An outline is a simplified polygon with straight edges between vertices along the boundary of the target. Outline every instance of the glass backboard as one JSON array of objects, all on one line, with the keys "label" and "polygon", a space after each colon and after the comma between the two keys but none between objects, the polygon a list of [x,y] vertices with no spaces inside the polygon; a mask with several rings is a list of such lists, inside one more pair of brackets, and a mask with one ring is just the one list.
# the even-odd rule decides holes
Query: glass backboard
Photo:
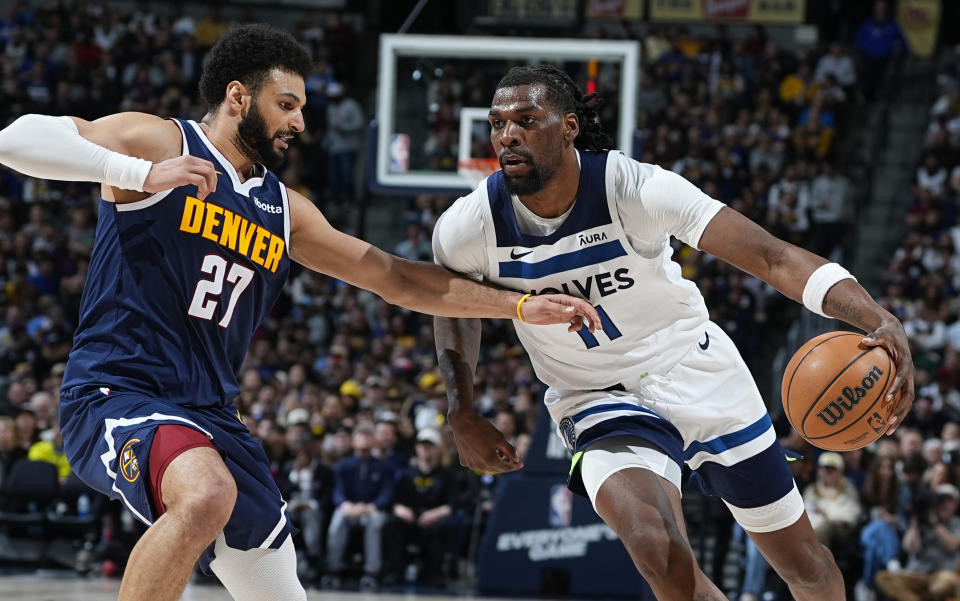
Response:
[{"label": "glass backboard", "polygon": [[605,130],[613,136],[619,149],[630,151],[635,123],[635,95],[639,72],[639,44],[635,41],[584,40],[542,38],[400,35],[382,35],[381,40],[375,145],[370,185],[385,191],[395,190],[464,192],[473,188],[476,183],[457,169],[465,159],[492,157],[486,116],[497,82],[513,66],[549,62],[561,67],[585,90],[597,90],[604,99],[601,118]]}]

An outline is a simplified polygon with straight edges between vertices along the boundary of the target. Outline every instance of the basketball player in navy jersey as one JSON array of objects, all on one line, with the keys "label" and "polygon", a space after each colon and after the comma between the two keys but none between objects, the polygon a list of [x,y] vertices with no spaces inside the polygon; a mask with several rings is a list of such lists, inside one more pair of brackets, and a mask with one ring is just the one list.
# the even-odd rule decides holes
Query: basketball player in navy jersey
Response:
[{"label": "basketball player in navy jersey", "polygon": [[[541,380],[550,385],[544,399],[562,439],[574,456],[569,487],[589,497],[597,513],[621,538],[636,565],[660,601],[726,601],[726,597],[702,574],[688,542],[681,510],[680,475],[684,463],[693,470],[693,482],[706,493],[720,496],[799,601],[836,601],[844,598],[843,579],[829,551],[818,543],[759,392],[730,338],[711,321],[697,285],[682,278],[679,265],[671,260],[670,236],[725,260],[767,282],[816,313],[841,319],[869,333],[862,344],[883,346],[896,361],[897,377],[885,402],[882,429],[891,434],[913,401],[913,368],[907,339],[899,321],[880,307],[844,268],[778,239],[675,174],[608,150],[613,142],[601,132],[593,96],[585,96],[567,74],[551,66],[513,68],[499,83],[490,108],[491,139],[502,167],[442,215],[434,231],[434,254],[440,263],[467,276],[524,292],[568,291],[594,302],[604,328],[601,333],[514,324]],[[440,365],[451,401],[448,416],[464,466],[498,473],[522,468],[512,445],[473,409],[473,379],[480,339],[480,325],[474,320],[437,318],[435,328]]]},{"label": "basketball player in navy jersey", "polygon": [[456,317],[525,317],[529,323],[582,325],[581,317],[599,318],[586,301],[557,295],[525,300],[518,292],[500,290],[459,277],[433,264],[404,261],[333,229],[307,198],[285,187],[271,170],[280,164],[291,139],[304,128],[305,79],[311,70],[311,59],[292,36],[264,25],[247,25],[231,30],[210,50],[199,85],[210,110],[201,123],[124,112],[91,122],[69,117],[23,116],[0,133],[0,162],[28,175],[50,179],[101,182],[102,193],[96,237],[73,348],[63,381],[60,421],[69,462],[86,483],[123,503],[149,527],[131,553],[119,593],[120,600],[172,601],[179,598],[198,559],[219,577],[235,600],[246,601],[298,601],[307,598],[297,578],[289,523],[261,444],[247,432],[232,403],[239,390],[237,376],[252,335],[280,295],[292,260],[374,292],[389,301],[420,311]]}]

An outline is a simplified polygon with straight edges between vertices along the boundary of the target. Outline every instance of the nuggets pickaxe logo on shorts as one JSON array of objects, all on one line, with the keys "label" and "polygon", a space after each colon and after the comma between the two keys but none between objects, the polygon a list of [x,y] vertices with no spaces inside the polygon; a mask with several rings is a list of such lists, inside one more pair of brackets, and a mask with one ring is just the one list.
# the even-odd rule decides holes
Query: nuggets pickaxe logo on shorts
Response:
[{"label": "nuggets pickaxe logo on shorts", "polygon": [[134,443],[140,442],[140,439],[130,439],[124,446],[120,454],[120,471],[124,478],[129,482],[135,482],[138,478],[140,474],[139,462],[134,452],[131,447]]}]

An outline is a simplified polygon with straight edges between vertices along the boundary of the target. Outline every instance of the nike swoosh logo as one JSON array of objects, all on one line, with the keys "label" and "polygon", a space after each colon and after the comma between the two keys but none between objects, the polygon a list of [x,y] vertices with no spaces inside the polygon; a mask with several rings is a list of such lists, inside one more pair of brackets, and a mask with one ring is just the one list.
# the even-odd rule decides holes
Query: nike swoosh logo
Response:
[{"label": "nike swoosh logo", "polygon": [[532,253],[534,251],[529,251],[521,253],[517,253],[516,250],[511,250],[510,257],[515,260],[519,259]]},{"label": "nike swoosh logo", "polygon": [[698,342],[698,346],[703,350],[707,350],[709,346],[710,341],[709,336],[709,334],[705,332],[705,340],[702,342]]}]

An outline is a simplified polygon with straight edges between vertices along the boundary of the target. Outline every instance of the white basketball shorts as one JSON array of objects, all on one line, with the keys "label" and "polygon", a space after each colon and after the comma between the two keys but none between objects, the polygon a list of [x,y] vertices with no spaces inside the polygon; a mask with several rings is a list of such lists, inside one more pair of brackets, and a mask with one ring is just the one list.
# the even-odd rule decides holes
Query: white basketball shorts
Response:
[{"label": "white basketball shorts", "polygon": [[708,321],[703,337],[678,364],[664,374],[650,374],[630,389],[614,387],[605,391],[547,391],[545,400],[558,427],[558,433],[575,456],[569,486],[594,501],[601,484],[612,474],[629,467],[648,469],[680,488],[681,466],[685,463],[692,471],[691,484],[707,494],[720,496],[746,531],[763,532],[776,531],[795,523],[804,511],[803,502],[789,469],[787,456],[779,444],[766,408],[748,369],[732,341],[718,326]]}]

